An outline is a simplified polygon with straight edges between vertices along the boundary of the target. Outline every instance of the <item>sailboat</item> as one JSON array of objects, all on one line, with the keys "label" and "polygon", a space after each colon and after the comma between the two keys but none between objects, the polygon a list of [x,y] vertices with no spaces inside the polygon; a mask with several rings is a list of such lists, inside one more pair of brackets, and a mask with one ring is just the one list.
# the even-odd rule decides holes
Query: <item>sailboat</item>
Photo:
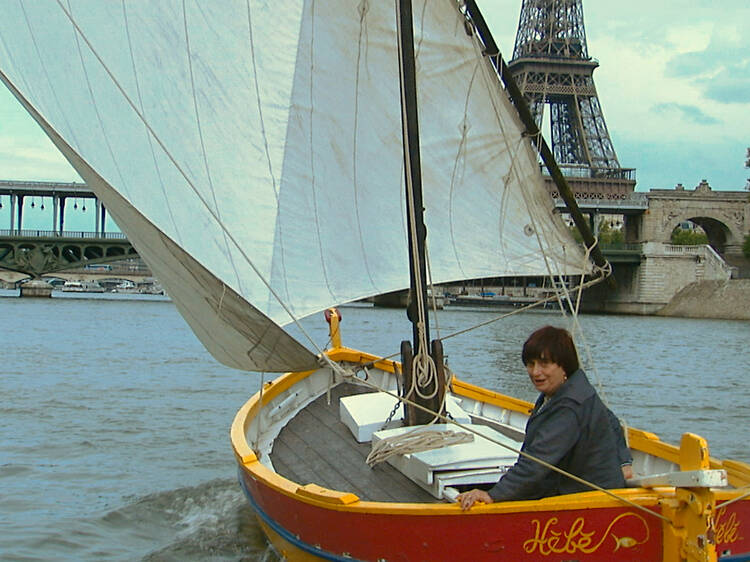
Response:
[{"label": "sailboat", "polygon": [[[0,77],[95,193],[153,271],[195,334],[218,361],[238,369],[284,375],[264,384],[237,413],[229,431],[241,485],[270,541],[286,559],[375,560],[747,560],[750,552],[750,465],[711,458],[704,439],[686,433],[679,446],[668,445],[646,430],[627,429],[636,477],[627,489],[591,491],[531,501],[500,502],[463,511],[453,499],[459,490],[495,482],[517,459],[531,403],[464,382],[446,367],[440,340],[429,340],[428,283],[520,275],[589,280],[606,276],[606,265],[589,236],[586,251],[574,242],[554,210],[539,167],[540,156],[555,177],[554,163],[518,98],[478,7],[472,0],[329,1],[295,0],[108,2],[89,0],[35,0],[6,3],[0,23]],[[391,358],[344,346],[337,305],[410,288],[411,336]],[[298,320],[323,312],[330,325],[330,348],[321,350]],[[438,444],[398,448],[415,436]]]}]

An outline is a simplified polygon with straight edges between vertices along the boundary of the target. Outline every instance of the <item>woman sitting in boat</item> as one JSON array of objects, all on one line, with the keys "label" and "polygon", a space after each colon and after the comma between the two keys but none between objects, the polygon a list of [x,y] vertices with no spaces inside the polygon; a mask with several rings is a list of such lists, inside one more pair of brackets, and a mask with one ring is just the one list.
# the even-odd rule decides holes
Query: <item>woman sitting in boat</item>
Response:
[{"label": "woman sitting in boat", "polygon": [[[534,332],[523,345],[522,358],[532,383],[541,393],[527,423],[522,452],[603,488],[620,488],[626,486],[623,465],[629,465],[632,460],[619,424],[614,415],[604,404],[580,367],[577,353],[571,335],[563,329],[547,326]],[[462,509],[468,509],[477,501],[488,503],[500,501],[537,499],[545,497],[591,490],[591,488],[521,454],[515,465],[488,491],[473,489],[458,496]]]}]

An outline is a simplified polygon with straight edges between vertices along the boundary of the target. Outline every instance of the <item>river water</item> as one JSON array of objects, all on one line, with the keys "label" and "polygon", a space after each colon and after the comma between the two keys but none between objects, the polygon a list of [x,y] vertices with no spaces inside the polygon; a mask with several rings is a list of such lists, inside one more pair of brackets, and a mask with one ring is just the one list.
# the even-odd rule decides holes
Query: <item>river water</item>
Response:
[{"label": "river water", "polygon": [[[52,299],[21,299],[0,291],[0,328],[3,357],[0,376],[0,560],[278,560],[265,541],[236,482],[236,469],[229,439],[229,427],[237,409],[258,389],[261,375],[224,368],[207,353],[167,299],[152,296],[106,295],[71,296],[55,293]],[[698,433],[709,439],[712,455],[750,462],[748,442],[750,322],[643,317],[583,315],[580,319],[587,340],[578,346],[591,379],[599,382],[609,405],[627,424],[657,433],[665,441],[676,443],[684,430]],[[560,318],[542,312],[514,316],[444,343],[450,366],[464,379],[530,400],[535,397],[520,361],[520,346],[530,331],[547,323],[564,325]],[[343,343],[387,356],[411,333],[403,311],[365,307],[343,307]],[[446,308],[432,322],[432,333],[445,335],[491,318],[494,312]],[[303,322],[303,327],[322,348],[327,343],[326,324],[320,315]]]}]

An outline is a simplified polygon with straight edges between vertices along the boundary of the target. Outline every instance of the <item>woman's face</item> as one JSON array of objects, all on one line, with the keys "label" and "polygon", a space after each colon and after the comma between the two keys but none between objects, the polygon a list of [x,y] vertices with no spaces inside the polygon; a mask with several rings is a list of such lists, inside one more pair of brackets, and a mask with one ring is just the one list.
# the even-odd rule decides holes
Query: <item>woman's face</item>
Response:
[{"label": "woman's face", "polygon": [[542,392],[547,396],[552,396],[562,385],[567,379],[566,375],[562,367],[555,362],[544,359],[534,359],[528,362],[526,367],[531,381],[538,391]]}]

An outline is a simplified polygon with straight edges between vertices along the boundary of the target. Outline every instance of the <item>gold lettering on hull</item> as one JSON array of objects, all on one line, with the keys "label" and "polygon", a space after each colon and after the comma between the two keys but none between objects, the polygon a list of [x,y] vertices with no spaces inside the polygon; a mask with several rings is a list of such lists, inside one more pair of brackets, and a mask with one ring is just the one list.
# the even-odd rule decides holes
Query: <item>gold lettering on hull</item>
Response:
[{"label": "gold lettering on hull", "polygon": [[[523,543],[524,550],[529,554],[536,552],[544,556],[552,554],[572,554],[579,552],[586,554],[595,552],[604,544],[608,537],[612,537],[614,543],[611,552],[616,552],[621,549],[628,549],[646,543],[650,537],[649,528],[644,518],[634,512],[627,512],[619,515],[610,522],[604,532],[598,538],[596,530],[586,531],[585,517],[578,517],[566,528],[558,525],[559,521],[557,517],[549,518],[543,525],[541,520],[535,518],[532,522],[535,528],[535,535]],[[618,536],[615,532],[615,527],[618,522],[631,517],[635,518],[642,523],[645,537],[639,540],[630,536]]]},{"label": "gold lettering on hull", "polygon": [[732,513],[726,518],[726,508],[719,507],[717,510],[714,524],[716,533],[716,544],[730,544],[744,539],[739,533],[740,522],[737,517],[737,513]]}]

